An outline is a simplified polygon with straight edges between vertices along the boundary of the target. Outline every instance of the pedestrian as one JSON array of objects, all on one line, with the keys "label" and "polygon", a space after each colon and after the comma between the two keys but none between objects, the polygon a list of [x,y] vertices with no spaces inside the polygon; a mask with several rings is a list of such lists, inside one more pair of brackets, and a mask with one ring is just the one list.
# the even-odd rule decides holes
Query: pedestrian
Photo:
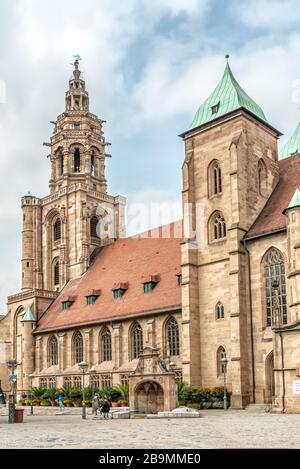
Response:
[{"label": "pedestrian", "polygon": [[97,413],[97,412],[99,408],[99,395],[97,394],[95,394],[93,398],[92,406],[93,408],[92,407],[92,412],[96,417]]},{"label": "pedestrian", "polygon": [[103,414],[104,418],[104,419],[108,419],[110,417],[108,417],[110,409],[110,404],[108,400],[106,398],[104,402],[101,410]]},{"label": "pedestrian", "polygon": [[64,409],[64,398],[63,394],[60,394],[58,397],[58,402],[60,410],[63,411]]}]

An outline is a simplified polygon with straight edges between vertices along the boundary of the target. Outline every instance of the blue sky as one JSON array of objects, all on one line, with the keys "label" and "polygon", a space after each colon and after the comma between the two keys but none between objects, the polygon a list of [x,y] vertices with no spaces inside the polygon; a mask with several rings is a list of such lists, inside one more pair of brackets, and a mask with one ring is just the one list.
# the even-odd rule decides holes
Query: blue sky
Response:
[{"label": "blue sky", "polygon": [[63,1],[53,0],[0,0],[0,167],[2,183],[0,189],[0,313],[4,312],[5,295],[19,291],[21,247],[20,241],[21,223],[20,197],[29,190],[39,197],[48,193],[49,165],[46,148],[41,145],[51,136],[51,121],[64,110],[64,95],[72,69],[70,65],[73,54],[78,53],[84,58],[81,63],[90,96],[91,111],[107,121],[105,128],[105,138],[113,144],[109,151],[114,157],[106,162],[109,193],[127,195],[129,202],[177,202],[180,206],[181,176],[180,170],[184,155],[183,146],[178,134],[188,127],[199,105],[210,93],[222,75],[225,63],[224,54],[229,53],[232,70],[243,87],[263,108],[270,123],[284,133],[279,145],[283,144],[296,125],[299,118],[300,88],[300,34],[297,27],[300,19],[300,3],[294,0],[278,1],[250,0],[246,3],[233,0],[125,0],[117,3],[110,0]]}]

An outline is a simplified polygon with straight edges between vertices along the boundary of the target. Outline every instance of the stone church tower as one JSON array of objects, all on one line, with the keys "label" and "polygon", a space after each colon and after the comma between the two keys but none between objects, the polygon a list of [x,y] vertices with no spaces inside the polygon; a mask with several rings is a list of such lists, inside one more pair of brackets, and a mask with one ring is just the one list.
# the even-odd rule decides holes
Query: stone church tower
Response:
[{"label": "stone church tower", "polygon": [[[81,276],[88,268],[93,259],[93,255],[103,246],[125,236],[125,225],[124,214],[126,201],[125,197],[108,195],[105,174],[106,143],[102,127],[104,122],[89,111],[89,96],[76,59],[74,63],[74,69],[65,98],[65,111],[53,122],[54,127],[50,142],[45,144],[50,148],[51,176],[49,183],[50,194],[42,199],[28,194],[22,198],[23,221],[22,278],[22,292],[8,298],[8,309],[11,316],[9,336],[14,337],[11,355],[18,359],[18,382],[21,389],[30,388],[29,375],[34,369],[32,334],[27,332],[35,327],[35,320],[39,318],[69,280]],[[24,310],[30,319],[24,322]]]}]

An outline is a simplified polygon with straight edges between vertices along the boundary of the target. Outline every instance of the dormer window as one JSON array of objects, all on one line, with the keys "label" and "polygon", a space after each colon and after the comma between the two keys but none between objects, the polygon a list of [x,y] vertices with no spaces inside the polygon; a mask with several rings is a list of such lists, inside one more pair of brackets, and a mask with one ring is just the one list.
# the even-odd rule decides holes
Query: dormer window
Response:
[{"label": "dormer window", "polygon": [[144,289],[144,293],[148,293],[152,291],[154,291],[153,290],[159,281],[160,279],[159,275],[152,275],[148,278],[146,282],[144,280],[143,285]]},{"label": "dormer window", "polygon": [[154,282],[147,282],[143,284],[144,288],[144,293],[148,293],[152,291],[153,291],[154,287],[155,289],[156,283]]},{"label": "dormer window", "polygon": [[119,288],[114,290],[113,291],[113,297],[114,299],[118,299],[122,297],[124,294],[126,290],[124,289]]},{"label": "dormer window", "polygon": [[62,309],[65,310],[69,309],[72,306],[73,302],[68,300],[69,301],[63,301],[62,304]]},{"label": "dormer window", "polygon": [[87,305],[91,305],[95,303],[98,297],[94,295],[89,295],[91,296],[87,296],[86,299]]},{"label": "dormer window", "polygon": [[218,103],[212,106],[211,105],[211,110],[212,114],[216,114],[218,112],[219,108],[220,101],[219,103],[218,101]]}]

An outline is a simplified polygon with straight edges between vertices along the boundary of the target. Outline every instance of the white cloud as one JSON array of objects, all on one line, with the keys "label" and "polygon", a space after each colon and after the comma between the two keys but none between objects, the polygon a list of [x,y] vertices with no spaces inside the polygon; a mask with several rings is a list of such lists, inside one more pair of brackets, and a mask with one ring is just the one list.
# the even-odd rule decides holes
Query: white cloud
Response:
[{"label": "white cloud", "polygon": [[300,6],[298,0],[252,0],[245,2],[235,0],[233,10],[239,17],[242,22],[248,27],[259,28],[278,29],[282,30],[297,24],[300,19]]}]

